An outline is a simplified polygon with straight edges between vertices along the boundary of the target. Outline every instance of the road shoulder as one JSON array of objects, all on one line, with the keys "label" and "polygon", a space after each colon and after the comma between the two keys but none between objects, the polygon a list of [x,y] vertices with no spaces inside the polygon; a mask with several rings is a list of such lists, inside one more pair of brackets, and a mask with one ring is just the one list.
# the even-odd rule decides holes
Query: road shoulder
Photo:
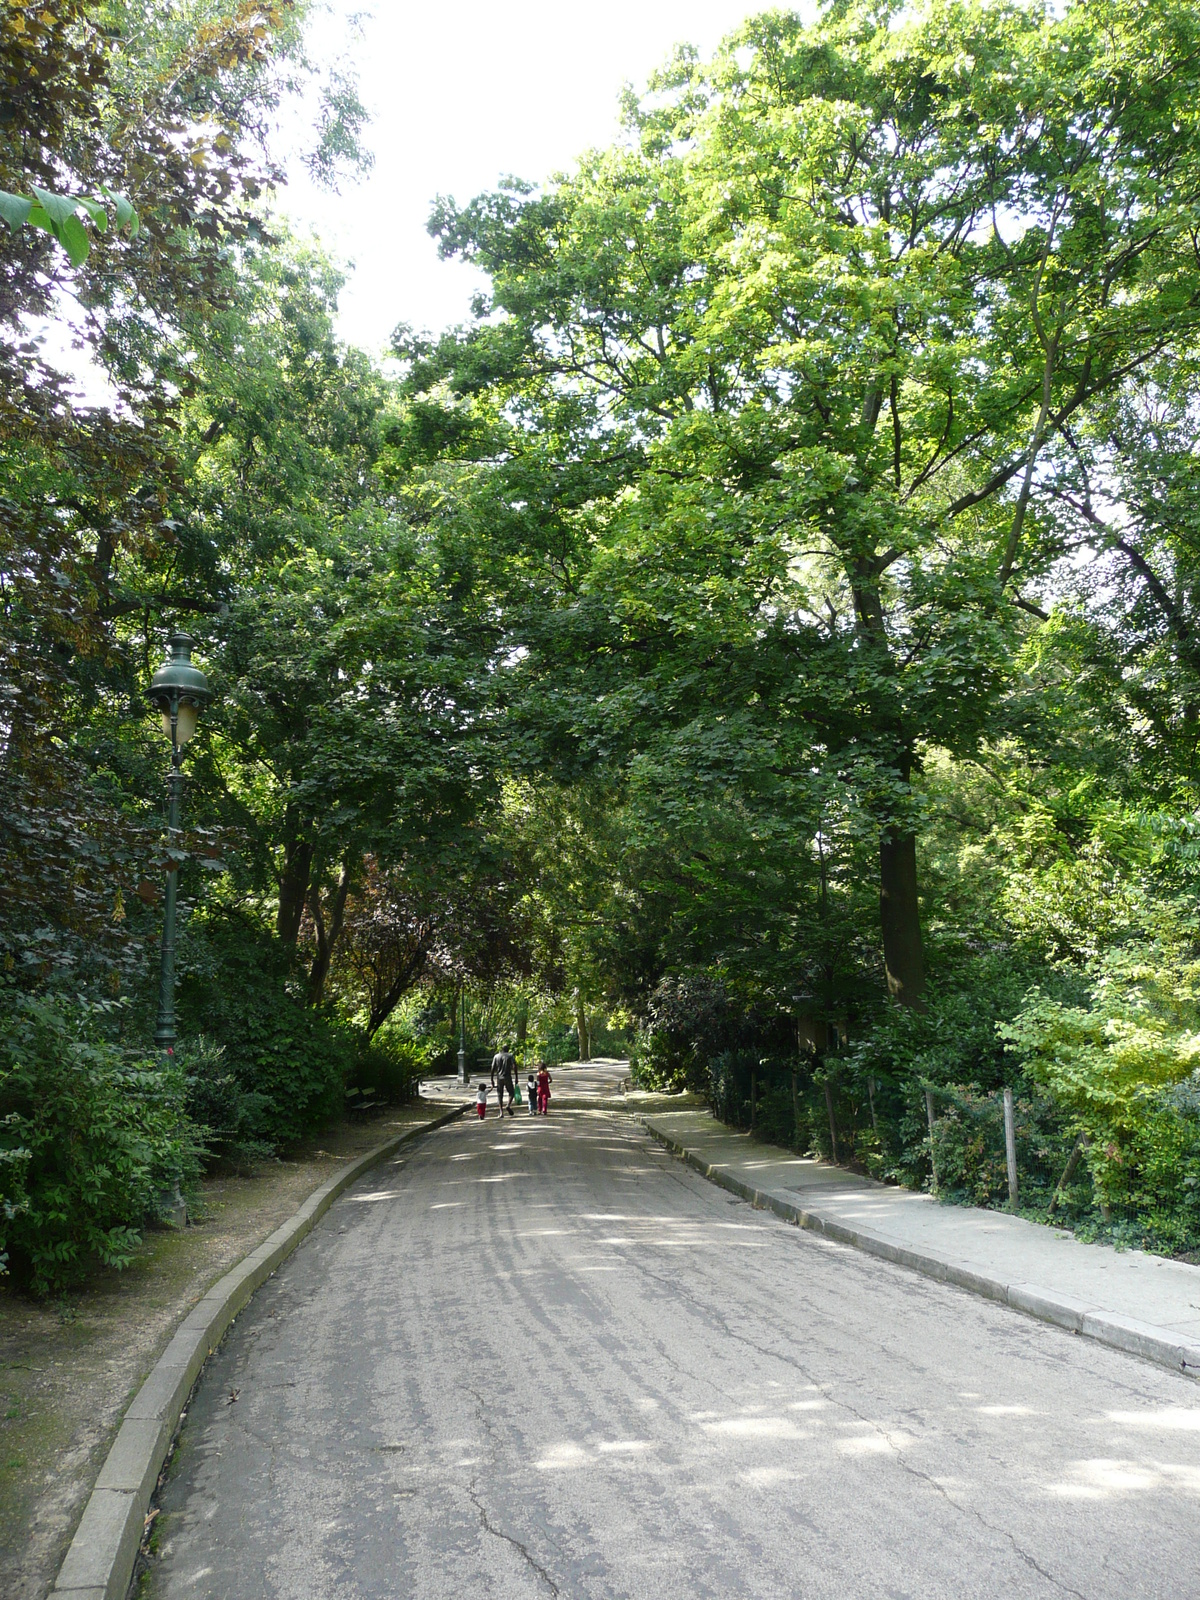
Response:
[{"label": "road shoulder", "polygon": [[462,1104],[386,1140],[349,1163],[312,1194],[296,1212],[218,1282],[185,1319],[130,1404],[62,1564],[53,1594],[67,1600],[124,1600],[141,1545],[151,1496],[196,1380],[238,1312],[311,1231],[340,1194],[367,1171],[409,1141],[460,1116],[466,1108]]},{"label": "road shoulder", "polygon": [[250,1177],[221,1176],[204,1182],[200,1226],[151,1234],[135,1262],[122,1274],[100,1273],[71,1301],[54,1305],[26,1300],[6,1286],[0,1294],[0,1375],[6,1395],[0,1434],[0,1525],[0,1589],[12,1600],[39,1600],[47,1594],[132,1399],[181,1326],[218,1285],[324,1189],[362,1159],[414,1131],[422,1131],[447,1108],[420,1105],[396,1110],[374,1124],[348,1124],[326,1131],[321,1146],[303,1149],[284,1162],[269,1162]]}]

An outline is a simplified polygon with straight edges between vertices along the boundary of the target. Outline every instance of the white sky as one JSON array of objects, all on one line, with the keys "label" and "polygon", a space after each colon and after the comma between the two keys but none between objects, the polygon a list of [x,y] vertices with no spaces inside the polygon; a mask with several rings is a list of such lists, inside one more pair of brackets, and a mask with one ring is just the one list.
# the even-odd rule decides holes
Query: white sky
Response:
[{"label": "white sky", "polygon": [[502,3],[377,0],[356,41],[346,19],[373,0],[330,0],[329,15],[314,18],[310,51],[324,61],[345,54],[358,71],[361,96],[374,118],[365,138],[376,155],[371,177],[333,197],[316,191],[297,162],[279,207],[300,232],[313,228],[333,253],[356,268],[342,296],[339,330],[344,339],[379,354],[399,321],[434,331],[465,318],[480,278],[459,263],[440,262],[425,226],[433,198],[440,193],[465,201],[511,173],[536,183],[567,167],[584,149],[609,143],[616,133],[618,96],[625,81],[640,86],[680,41],[694,44],[706,55],[746,17],[769,8],[771,0],[613,0],[601,7],[560,0],[506,0]]}]

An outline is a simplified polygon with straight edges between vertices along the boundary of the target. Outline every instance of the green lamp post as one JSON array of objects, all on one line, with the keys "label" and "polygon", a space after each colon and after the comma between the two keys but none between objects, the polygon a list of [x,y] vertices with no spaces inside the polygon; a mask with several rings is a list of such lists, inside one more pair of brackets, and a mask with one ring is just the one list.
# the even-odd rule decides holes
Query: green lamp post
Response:
[{"label": "green lamp post", "polygon": [[[176,633],[168,640],[168,658],[150,680],[149,699],[161,714],[164,731],[171,740],[171,763],[168,779],[168,811],[167,834],[168,851],[173,850],[179,826],[183,777],[181,768],[182,750],[196,732],[199,715],[213,695],[202,672],[191,662],[191,651],[195,641],[188,634]],[[158,1011],[155,1041],[158,1048],[171,1055],[175,1046],[174,983],[178,863],[172,854],[168,859],[166,881]]]}]

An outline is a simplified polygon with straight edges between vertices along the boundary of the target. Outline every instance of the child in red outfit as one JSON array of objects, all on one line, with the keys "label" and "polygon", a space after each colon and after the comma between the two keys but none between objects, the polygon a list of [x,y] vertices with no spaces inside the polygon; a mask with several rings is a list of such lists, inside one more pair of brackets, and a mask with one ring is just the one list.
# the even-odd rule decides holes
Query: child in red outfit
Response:
[{"label": "child in red outfit", "polygon": [[537,1101],[538,1112],[543,1115],[547,1114],[550,1095],[551,1074],[545,1064],[541,1064],[536,1079]]},{"label": "child in red outfit", "polygon": [[478,1087],[476,1095],[476,1099],[477,1115],[480,1120],[486,1118],[487,1103],[487,1086],[481,1082]]}]

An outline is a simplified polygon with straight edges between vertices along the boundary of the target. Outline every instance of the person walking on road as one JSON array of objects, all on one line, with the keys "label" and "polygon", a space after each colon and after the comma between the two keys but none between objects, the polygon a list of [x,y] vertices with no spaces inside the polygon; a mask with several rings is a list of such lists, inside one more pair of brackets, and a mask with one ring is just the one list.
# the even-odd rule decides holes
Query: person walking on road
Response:
[{"label": "person walking on road", "polygon": [[501,1044],[491,1062],[491,1082],[496,1086],[498,1094],[498,1115],[503,1116],[505,1111],[505,1092],[508,1097],[507,1111],[510,1116],[514,1115],[513,1106],[516,1084],[516,1060],[506,1044]]},{"label": "person walking on road", "polygon": [[537,1074],[536,1083],[538,1112],[544,1116],[548,1114],[548,1106],[550,1098],[550,1086],[552,1078],[547,1065],[542,1063]]},{"label": "person walking on road", "polygon": [[478,1086],[476,1094],[476,1101],[477,1117],[481,1120],[485,1118],[488,1093],[487,1086],[481,1081]]},{"label": "person walking on road", "polygon": [[527,1077],[527,1092],[530,1115],[536,1115],[538,1111],[537,1077],[535,1070],[531,1065]]}]

